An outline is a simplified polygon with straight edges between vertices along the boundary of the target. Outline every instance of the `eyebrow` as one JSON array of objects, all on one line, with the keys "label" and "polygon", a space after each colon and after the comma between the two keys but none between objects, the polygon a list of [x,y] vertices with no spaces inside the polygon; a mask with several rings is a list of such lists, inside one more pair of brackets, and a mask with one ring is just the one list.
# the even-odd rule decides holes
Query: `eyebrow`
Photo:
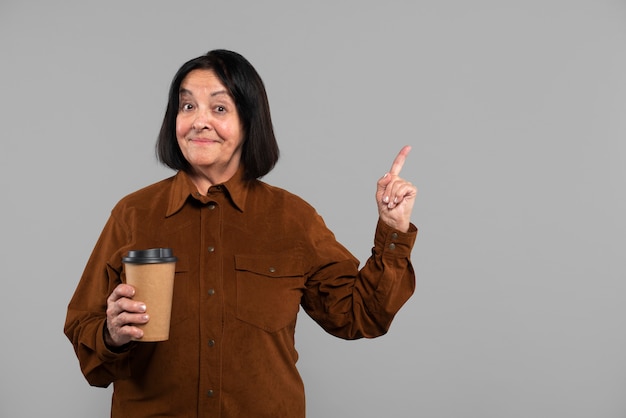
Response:
[{"label": "eyebrow", "polygon": [[[224,94],[230,97],[230,94],[225,90],[219,90],[214,92],[213,92],[209,95],[212,97],[213,97]],[[193,93],[189,90],[184,88],[180,88],[179,93],[181,95],[186,95],[193,96]]]}]

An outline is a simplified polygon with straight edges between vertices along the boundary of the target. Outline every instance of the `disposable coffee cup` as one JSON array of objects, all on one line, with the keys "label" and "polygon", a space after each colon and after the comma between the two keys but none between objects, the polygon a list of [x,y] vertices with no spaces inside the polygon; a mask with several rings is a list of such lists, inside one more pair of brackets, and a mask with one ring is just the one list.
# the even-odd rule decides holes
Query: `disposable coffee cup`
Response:
[{"label": "disposable coffee cup", "polygon": [[176,258],[170,248],[154,248],[145,250],[131,250],[122,260],[124,264],[126,279],[126,283],[133,286],[135,290],[134,300],[144,302],[150,319],[146,324],[135,325],[139,328],[143,329],[144,337],[134,340],[150,342],[167,340],[169,336],[172,301],[174,283]]}]

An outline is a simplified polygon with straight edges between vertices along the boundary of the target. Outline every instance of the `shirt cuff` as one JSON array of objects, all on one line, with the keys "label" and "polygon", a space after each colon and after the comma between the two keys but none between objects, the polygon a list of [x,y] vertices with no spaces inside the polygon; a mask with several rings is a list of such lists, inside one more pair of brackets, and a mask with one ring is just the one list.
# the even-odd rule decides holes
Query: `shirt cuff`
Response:
[{"label": "shirt cuff", "polygon": [[377,224],[374,243],[376,249],[379,249],[381,253],[388,256],[401,257],[410,257],[410,256],[418,231],[417,227],[411,223],[407,232],[402,232],[391,227],[379,219]]},{"label": "shirt cuff", "polygon": [[129,350],[132,343],[129,343],[123,346],[119,347],[109,347],[106,343],[104,337],[105,330],[106,324],[106,319],[102,326],[101,331],[98,335],[96,342],[96,352],[100,354],[101,360],[108,361],[115,360],[126,354]]}]

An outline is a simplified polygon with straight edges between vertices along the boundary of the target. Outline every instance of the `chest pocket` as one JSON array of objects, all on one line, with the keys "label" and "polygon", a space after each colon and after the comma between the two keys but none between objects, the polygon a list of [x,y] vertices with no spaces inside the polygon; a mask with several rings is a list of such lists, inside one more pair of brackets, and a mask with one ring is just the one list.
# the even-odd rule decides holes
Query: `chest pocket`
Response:
[{"label": "chest pocket", "polygon": [[305,286],[305,273],[301,257],[291,253],[276,255],[235,255],[235,262],[237,289],[237,318],[245,322],[269,332],[274,332],[295,323],[301,299]]}]

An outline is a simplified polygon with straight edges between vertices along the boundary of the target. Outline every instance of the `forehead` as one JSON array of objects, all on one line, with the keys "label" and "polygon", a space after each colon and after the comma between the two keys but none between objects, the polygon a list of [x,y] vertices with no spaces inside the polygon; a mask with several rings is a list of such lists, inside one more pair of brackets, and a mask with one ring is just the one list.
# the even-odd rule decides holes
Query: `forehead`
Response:
[{"label": "forehead", "polygon": [[179,93],[184,94],[209,94],[224,93],[229,94],[226,88],[222,83],[218,76],[211,70],[203,69],[196,69],[188,73],[181,82]]}]

